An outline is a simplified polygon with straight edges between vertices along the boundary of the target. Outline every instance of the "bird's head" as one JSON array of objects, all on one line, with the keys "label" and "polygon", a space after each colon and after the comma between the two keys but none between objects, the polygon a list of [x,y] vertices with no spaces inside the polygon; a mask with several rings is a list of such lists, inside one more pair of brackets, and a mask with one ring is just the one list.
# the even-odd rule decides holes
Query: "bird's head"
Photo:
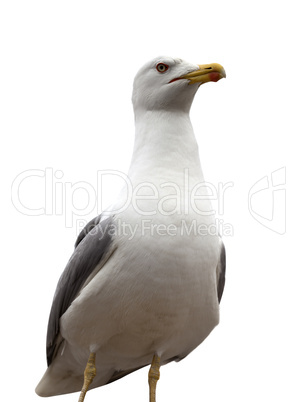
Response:
[{"label": "bird's head", "polygon": [[176,110],[189,111],[194,97],[197,90],[201,84],[212,81],[216,82],[222,78],[226,77],[224,69],[221,65],[215,63],[211,64],[199,65],[192,64],[180,59],[175,59],[168,57],[159,57],[147,63],[140,69],[135,78],[134,83],[132,100],[135,112],[151,110]]}]

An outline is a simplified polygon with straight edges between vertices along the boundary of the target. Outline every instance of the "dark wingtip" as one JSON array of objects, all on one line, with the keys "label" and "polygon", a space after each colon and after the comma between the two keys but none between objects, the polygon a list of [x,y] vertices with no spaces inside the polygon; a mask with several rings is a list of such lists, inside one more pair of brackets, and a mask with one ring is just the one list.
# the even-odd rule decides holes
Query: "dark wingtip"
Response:
[{"label": "dark wingtip", "polygon": [[219,277],[218,288],[217,286],[218,292],[218,299],[219,303],[220,303],[223,293],[225,285],[226,277],[225,279],[226,267],[226,252],[224,244],[223,245],[223,241],[222,244],[220,256],[220,262],[219,262],[221,269]]}]

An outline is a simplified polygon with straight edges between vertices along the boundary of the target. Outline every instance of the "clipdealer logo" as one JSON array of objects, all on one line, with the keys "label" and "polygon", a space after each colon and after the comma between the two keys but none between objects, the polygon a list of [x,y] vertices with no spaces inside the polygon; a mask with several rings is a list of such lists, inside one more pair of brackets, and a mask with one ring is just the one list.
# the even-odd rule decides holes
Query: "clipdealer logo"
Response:
[{"label": "clipdealer logo", "polygon": [[281,235],[286,233],[286,187],[285,189],[286,181],[286,168],[282,167],[263,177],[254,184],[251,188],[248,195],[248,206],[251,216],[264,227]]},{"label": "clipdealer logo", "polygon": [[[206,182],[194,183],[190,178],[189,169],[185,169],[182,180],[162,183],[158,185],[148,181],[133,186],[129,176],[119,171],[107,170],[97,171],[95,186],[83,180],[73,183],[64,179],[64,173],[60,170],[55,171],[51,167],[43,170],[37,169],[27,170],[17,175],[12,184],[11,193],[12,202],[17,211],[23,214],[31,216],[48,215],[59,215],[65,217],[65,226],[69,228],[76,225],[78,231],[84,227],[88,219],[81,219],[91,214],[99,214],[103,210],[110,214],[117,214],[132,206],[136,213],[144,219],[159,214],[166,216],[174,215],[187,216],[190,212],[202,216],[211,216],[218,215],[219,219],[216,219],[218,230],[228,236],[233,235],[233,227],[222,219],[224,213],[225,193],[235,185],[231,182],[214,184]],[[121,197],[122,205],[114,205],[110,208],[104,208],[103,196],[116,180],[119,190],[124,189],[125,197]],[[33,188],[34,196],[30,198],[26,197]],[[163,229],[159,228],[160,234]],[[198,230],[204,231],[203,227]],[[211,227],[210,232],[215,230]]]}]

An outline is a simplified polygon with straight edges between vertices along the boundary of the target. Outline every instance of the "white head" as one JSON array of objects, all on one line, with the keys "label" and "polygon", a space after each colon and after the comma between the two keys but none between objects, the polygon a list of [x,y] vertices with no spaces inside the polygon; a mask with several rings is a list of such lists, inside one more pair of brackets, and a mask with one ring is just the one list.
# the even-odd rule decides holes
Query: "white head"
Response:
[{"label": "white head", "polygon": [[177,110],[189,112],[194,97],[197,90],[202,83],[213,81],[217,81],[226,76],[223,67],[216,63],[205,65],[198,65],[192,64],[180,59],[175,59],[168,57],[159,57],[147,63],[140,69],[135,78],[134,83],[132,100],[135,112],[136,113],[143,111],[160,110]]}]

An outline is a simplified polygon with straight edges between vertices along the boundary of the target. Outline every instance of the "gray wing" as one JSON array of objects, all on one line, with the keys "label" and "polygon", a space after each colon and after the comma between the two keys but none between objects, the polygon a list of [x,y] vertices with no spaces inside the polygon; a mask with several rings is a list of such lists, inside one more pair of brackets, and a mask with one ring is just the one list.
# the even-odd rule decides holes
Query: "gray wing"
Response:
[{"label": "gray wing", "polygon": [[112,226],[112,217],[102,220],[100,215],[88,223],[79,235],[75,245],[76,247],[66,267],[59,280],[54,297],[49,318],[47,333],[47,362],[49,367],[54,357],[59,343],[58,338],[60,327],[59,322],[61,317],[66,311],[78,294],[87,279],[103,258],[110,252],[111,248],[112,238],[110,229]]},{"label": "gray wing", "polygon": [[75,249],[78,245],[92,229],[98,225],[102,217],[100,214],[99,216],[98,216],[94,218],[89,222],[87,224],[79,234],[75,243]]},{"label": "gray wing", "polygon": [[220,238],[220,256],[219,261],[217,267],[217,289],[218,299],[220,303],[223,294],[225,283],[226,263],[226,253],[224,245],[222,240]]}]

